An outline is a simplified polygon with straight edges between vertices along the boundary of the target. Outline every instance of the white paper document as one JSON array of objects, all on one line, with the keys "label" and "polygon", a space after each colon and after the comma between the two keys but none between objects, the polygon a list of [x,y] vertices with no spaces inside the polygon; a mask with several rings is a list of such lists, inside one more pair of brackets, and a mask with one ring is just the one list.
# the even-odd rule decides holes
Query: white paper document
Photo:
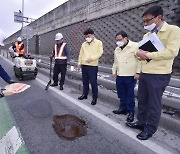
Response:
[{"label": "white paper document", "polygon": [[149,41],[152,43],[157,50],[155,51],[160,51],[164,50],[165,47],[164,46],[160,40],[155,32],[146,37],[142,40],[139,42],[139,48],[140,48],[146,44],[147,43],[149,43]]}]

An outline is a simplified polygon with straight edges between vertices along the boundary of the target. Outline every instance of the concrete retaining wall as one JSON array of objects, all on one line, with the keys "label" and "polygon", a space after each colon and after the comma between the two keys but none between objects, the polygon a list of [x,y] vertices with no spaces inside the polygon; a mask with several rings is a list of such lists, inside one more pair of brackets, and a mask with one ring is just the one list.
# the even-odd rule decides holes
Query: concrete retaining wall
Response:
[{"label": "concrete retaining wall", "polygon": [[[103,64],[112,65],[113,59],[113,52],[116,46],[115,43],[115,35],[118,31],[123,30],[127,32],[131,40],[136,41],[140,41],[142,37],[145,32],[142,25],[142,21],[141,17],[143,12],[149,7],[153,5],[157,4],[163,7],[164,11],[164,16],[166,21],[171,24],[180,25],[179,13],[180,13],[179,9],[180,5],[178,0],[139,0],[135,1],[129,0],[69,0],[69,1],[49,12],[35,21],[30,24],[29,26],[34,29],[34,37],[30,40],[29,47],[30,52],[33,53],[50,55],[53,48],[54,42],[54,37],[57,32],[63,33],[65,39],[70,49],[72,59],[77,59],[82,42],[84,42],[83,32],[87,27],[91,27],[94,29],[96,37],[102,41],[104,45],[104,53],[100,61]],[[175,60],[173,68],[174,72],[180,73],[180,54]],[[21,34],[19,30],[18,32],[9,37],[6,41],[7,47],[9,46],[11,42],[15,40],[20,34]]]}]

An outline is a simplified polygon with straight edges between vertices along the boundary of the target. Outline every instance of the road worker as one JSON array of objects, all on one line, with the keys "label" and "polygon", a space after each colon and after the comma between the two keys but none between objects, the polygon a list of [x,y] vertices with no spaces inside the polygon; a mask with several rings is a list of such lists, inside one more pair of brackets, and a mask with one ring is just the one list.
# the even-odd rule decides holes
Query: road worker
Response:
[{"label": "road worker", "polygon": [[55,38],[56,44],[55,42],[53,53],[51,57],[54,57],[55,61],[55,63],[53,73],[53,79],[54,83],[50,85],[53,86],[51,87],[58,86],[58,77],[59,73],[61,73],[61,77],[59,83],[60,87],[58,88],[61,90],[63,90],[63,86],[65,81],[65,79],[67,68],[67,63],[69,63],[70,59],[70,53],[66,43],[64,42],[63,35],[61,33],[57,33],[55,36]]},{"label": "road worker", "polygon": [[19,57],[23,57],[25,52],[25,47],[24,42],[23,42],[21,37],[18,37],[16,42],[14,43],[13,47],[12,47],[14,51],[18,54]]}]

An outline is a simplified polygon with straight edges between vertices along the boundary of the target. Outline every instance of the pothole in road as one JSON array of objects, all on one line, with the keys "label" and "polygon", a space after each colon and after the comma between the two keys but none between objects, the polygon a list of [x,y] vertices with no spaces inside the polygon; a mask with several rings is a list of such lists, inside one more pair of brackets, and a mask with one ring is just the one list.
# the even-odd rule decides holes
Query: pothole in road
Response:
[{"label": "pothole in road", "polygon": [[85,121],[81,119],[76,116],[72,115],[68,115],[69,114],[65,115],[55,115],[53,118],[54,124],[52,125],[55,131],[58,135],[58,136],[67,140],[74,140],[79,137],[84,136],[86,135],[87,131],[86,123]]},{"label": "pothole in road", "polygon": [[52,114],[52,108],[50,103],[49,102],[49,101],[42,99],[36,99],[38,100],[28,101],[23,104],[23,109],[25,110],[31,115],[35,117],[43,118],[48,117]]}]

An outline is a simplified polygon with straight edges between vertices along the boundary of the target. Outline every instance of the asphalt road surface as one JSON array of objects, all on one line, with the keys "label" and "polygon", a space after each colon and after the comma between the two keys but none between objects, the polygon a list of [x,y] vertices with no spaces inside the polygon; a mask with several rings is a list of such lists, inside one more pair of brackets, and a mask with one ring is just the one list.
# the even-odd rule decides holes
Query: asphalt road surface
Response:
[{"label": "asphalt road surface", "polygon": [[[124,122],[117,122],[108,115],[113,113],[105,114],[101,113],[101,109],[105,107],[100,105],[103,103],[99,101],[96,106],[91,106],[90,103],[91,99],[80,101],[77,100],[77,98],[81,93],[71,87],[65,85],[63,92],[58,89],[60,87],[51,88],[47,91],[44,90],[49,78],[39,73],[36,80],[26,80],[21,82],[31,85],[31,88],[15,96],[6,97],[6,100],[17,124],[20,130],[28,150],[30,154],[136,154],[134,153],[141,154],[148,153],[146,154],[157,153],[180,153],[176,149],[170,148],[164,144],[158,143],[152,139],[145,141],[140,141],[135,137],[139,131],[131,130],[124,125]],[[52,127],[54,115],[64,115],[67,114],[74,115],[80,118],[86,122],[87,132],[85,136],[80,137],[73,141],[69,141],[57,135]],[[0,57],[1,64],[7,71],[13,79],[17,81],[14,75],[12,65]],[[0,78],[0,84],[2,88],[6,83]]]}]

